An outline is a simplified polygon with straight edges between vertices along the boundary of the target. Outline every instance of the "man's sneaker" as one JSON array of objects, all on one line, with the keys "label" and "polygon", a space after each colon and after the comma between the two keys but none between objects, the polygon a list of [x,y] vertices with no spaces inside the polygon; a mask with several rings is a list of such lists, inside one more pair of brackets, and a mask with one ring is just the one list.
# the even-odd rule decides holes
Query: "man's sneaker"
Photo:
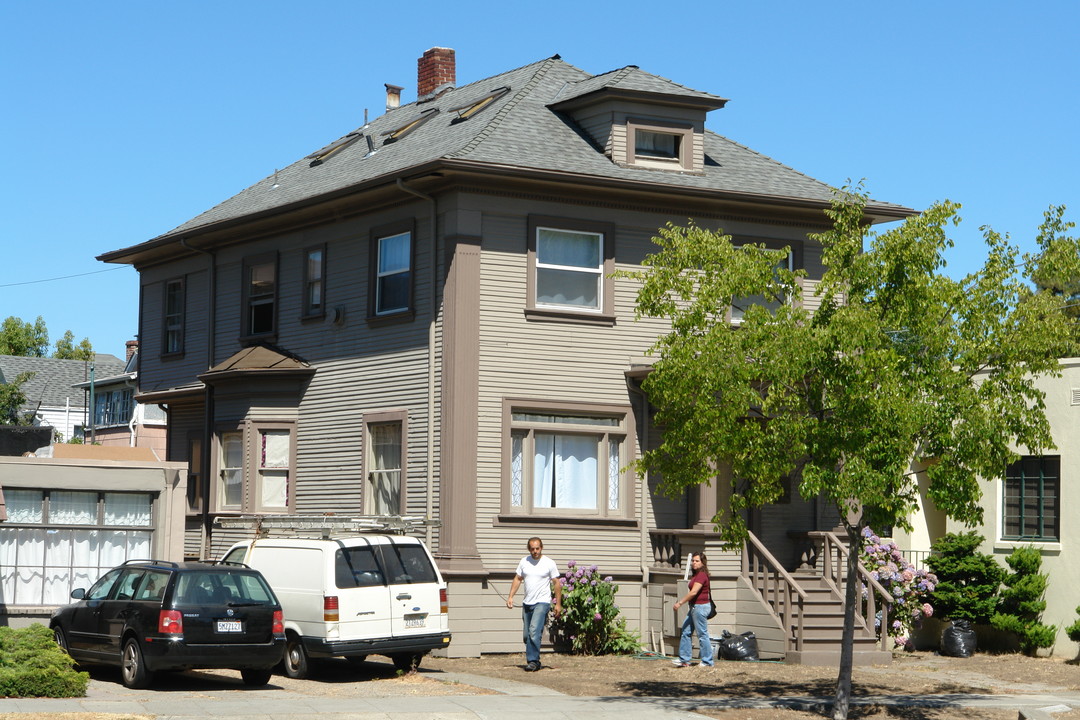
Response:
[{"label": "man's sneaker", "polygon": [[671,662],[674,667],[689,667],[691,663],[680,661],[682,660],[676,659]]},{"label": "man's sneaker", "polygon": [[537,661],[529,661],[525,667],[525,671],[531,672],[538,671],[542,665]]}]

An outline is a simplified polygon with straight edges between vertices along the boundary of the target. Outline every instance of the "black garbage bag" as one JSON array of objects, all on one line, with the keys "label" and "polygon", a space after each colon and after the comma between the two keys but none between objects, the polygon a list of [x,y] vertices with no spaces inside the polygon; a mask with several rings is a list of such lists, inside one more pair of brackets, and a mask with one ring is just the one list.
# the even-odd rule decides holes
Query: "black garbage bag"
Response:
[{"label": "black garbage bag", "polygon": [[753,631],[748,631],[738,635],[734,635],[724,629],[718,645],[720,657],[725,660],[744,661],[758,661],[759,657],[756,636]]},{"label": "black garbage bag", "polygon": [[954,657],[969,657],[976,651],[976,634],[968,620],[959,619],[952,622],[951,626],[945,629],[942,634],[940,649],[942,655]]}]

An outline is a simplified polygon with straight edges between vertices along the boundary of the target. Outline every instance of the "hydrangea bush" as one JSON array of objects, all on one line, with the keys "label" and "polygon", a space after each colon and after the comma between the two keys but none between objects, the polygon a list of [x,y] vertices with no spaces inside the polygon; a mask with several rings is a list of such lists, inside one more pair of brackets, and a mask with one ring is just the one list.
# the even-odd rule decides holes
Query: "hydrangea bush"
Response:
[{"label": "hydrangea bush", "polygon": [[602,577],[597,565],[583,566],[572,560],[567,563],[568,569],[560,579],[563,587],[562,596],[562,614],[552,622],[553,637],[566,643],[575,653],[591,655],[632,653],[640,649],[639,636],[626,628],[626,620],[621,616],[615,598],[618,588],[610,576]]},{"label": "hydrangea bush", "polygon": [[933,607],[926,601],[937,585],[937,577],[925,569],[917,569],[906,561],[897,545],[874,534],[870,528],[863,528],[862,562],[872,577],[880,583],[893,597],[893,606],[887,622],[887,630],[897,647],[910,648],[910,634],[920,627],[923,619],[933,615]]}]

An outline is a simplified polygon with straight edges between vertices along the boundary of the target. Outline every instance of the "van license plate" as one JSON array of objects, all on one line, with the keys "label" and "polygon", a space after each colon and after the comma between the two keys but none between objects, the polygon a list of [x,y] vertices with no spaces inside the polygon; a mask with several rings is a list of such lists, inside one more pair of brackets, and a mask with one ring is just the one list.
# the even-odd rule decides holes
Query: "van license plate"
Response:
[{"label": "van license plate", "polygon": [[419,614],[417,615],[405,615],[404,620],[404,624],[405,628],[420,628],[425,627],[426,619],[426,614]]},{"label": "van license plate", "polygon": [[237,633],[242,632],[242,622],[239,620],[218,620],[216,623],[216,631],[220,633]]}]

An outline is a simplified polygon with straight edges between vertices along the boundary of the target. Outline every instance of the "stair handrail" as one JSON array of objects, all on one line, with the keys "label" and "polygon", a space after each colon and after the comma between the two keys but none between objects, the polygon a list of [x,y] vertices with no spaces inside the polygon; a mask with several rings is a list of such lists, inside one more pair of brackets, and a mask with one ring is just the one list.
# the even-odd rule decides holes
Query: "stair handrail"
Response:
[{"label": "stair handrail", "polygon": [[[880,596],[882,604],[882,621],[878,639],[881,650],[888,651],[887,642],[889,637],[887,624],[892,608],[894,597],[870,573],[860,560],[857,564],[857,572],[861,580],[873,591],[866,594],[865,603],[856,602],[857,619],[869,632],[874,632],[874,625],[877,614],[877,604],[874,596]],[[826,531],[812,531],[806,534],[811,540],[821,539],[824,544],[820,556],[825,566],[820,569],[825,580],[844,598],[842,590],[846,582],[846,561],[849,551],[848,547],[835,533]],[[844,562],[833,563],[833,550]]]},{"label": "stair handrail", "polygon": [[779,620],[784,631],[785,652],[790,651],[794,633],[795,651],[802,651],[804,630],[804,605],[808,595],[753,533],[748,531],[741,558],[742,573],[756,593],[760,596],[774,616]]}]

